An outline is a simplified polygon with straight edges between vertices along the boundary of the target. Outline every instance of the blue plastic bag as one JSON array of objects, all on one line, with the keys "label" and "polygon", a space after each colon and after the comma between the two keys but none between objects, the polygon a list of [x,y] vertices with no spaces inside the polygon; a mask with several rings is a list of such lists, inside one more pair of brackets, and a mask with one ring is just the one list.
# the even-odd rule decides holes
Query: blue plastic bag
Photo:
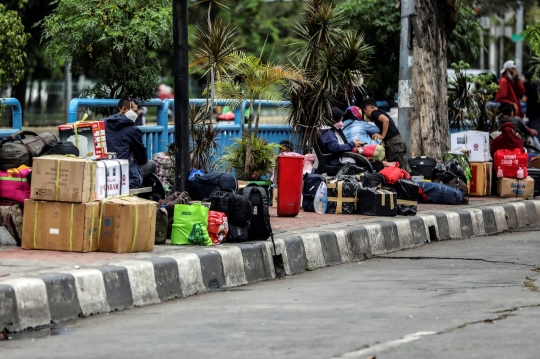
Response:
[{"label": "blue plastic bag", "polygon": [[204,171],[197,169],[192,169],[192,171],[191,171],[189,176],[188,179],[190,179],[196,176],[197,175],[204,175]]}]

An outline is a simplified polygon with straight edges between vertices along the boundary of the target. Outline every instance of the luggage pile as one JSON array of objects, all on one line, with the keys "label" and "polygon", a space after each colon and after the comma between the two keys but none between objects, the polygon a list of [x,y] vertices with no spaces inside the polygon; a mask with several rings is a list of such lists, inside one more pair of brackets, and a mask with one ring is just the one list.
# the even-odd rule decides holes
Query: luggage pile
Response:
[{"label": "luggage pile", "polygon": [[495,152],[494,157],[494,164],[497,180],[498,178],[497,192],[500,197],[504,197],[533,198],[535,195],[535,179],[529,176],[528,162],[529,156],[524,152],[519,149],[511,150],[502,149]]}]

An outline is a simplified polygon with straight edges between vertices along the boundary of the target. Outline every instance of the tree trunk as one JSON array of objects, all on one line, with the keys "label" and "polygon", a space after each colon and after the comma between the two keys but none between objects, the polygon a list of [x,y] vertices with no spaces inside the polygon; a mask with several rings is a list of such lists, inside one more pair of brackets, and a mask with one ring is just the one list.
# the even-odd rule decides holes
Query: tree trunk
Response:
[{"label": "tree trunk", "polygon": [[412,68],[412,95],[413,104],[411,114],[411,134],[410,153],[411,157],[422,155],[441,159],[441,152],[449,150],[449,132],[447,90],[447,40],[456,23],[460,0],[416,0],[416,10],[420,33],[423,43],[423,48],[419,48],[415,40],[413,54],[414,64]]}]

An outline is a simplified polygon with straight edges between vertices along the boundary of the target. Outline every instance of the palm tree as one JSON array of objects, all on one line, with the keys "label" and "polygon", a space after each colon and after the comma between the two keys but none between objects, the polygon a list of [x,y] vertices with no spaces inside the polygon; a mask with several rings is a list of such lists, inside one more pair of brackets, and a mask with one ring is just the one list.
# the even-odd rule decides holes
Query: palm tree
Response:
[{"label": "palm tree", "polygon": [[[242,137],[246,139],[246,159],[243,176],[248,178],[250,165],[252,160],[251,155],[251,146],[252,136],[257,138],[260,115],[261,105],[262,100],[277,100],[281,99],[280,93],[274,89],[286,86],[294,88],[305,81],[302,72],[294,68],[275,64],[271,62],[267,63],[263,63],[260,57],[245,54],[241,52],[236,52],[231,57],[234,64],[221,82],[216,83],[220,97],[231,100],[232,106],[239,106],[245,98],[249,102],[250,116],[249,116],[246,129],[242,125]],[[253,130],[253,122],[254,104],[256,100],[259,100],[255,122],[255,127]],[[242,123],[244,123],[245,115],[242,110]]]},{"label": "palm tree", "polygon": [[[189,66],[193,70],[203,71],[204,75],[209,76],[210,90],[206,92],[207,97],[207,117],[211,119],[213,113],[213,109],[215,96],[215,80],[220,81],[222,76],[233,63],[230,55],[237,51],[236,44],[238,40],[238,33],[231,23],[224,24],[220,18],[211,23],[209,18],[206,26],[197,25],[198,33],[192,36],[192,44],[195,54]],[[210,94],[210,99],[208,99],[208,94]]]},{"label": "palm tree", "polygon": [[303,152],[312,147],[317,137],[319,129],[329,121],[332,106],[336,104],[341,96],[348,104],[356,89],[362,89],[363,80],[368,68],[368,62],[374,48],[365,44],[363,35],[348,31],[343,29],[343,11],[337,10],[328,0],[306,0],[306,22],[296,25],[296,31],[305,42],[306,46],[293,55],[299,58],[298,67],[308,74],[309,81],[289,90],[288,96],[291,103],[288,121],[293,128],[297,150]]}]

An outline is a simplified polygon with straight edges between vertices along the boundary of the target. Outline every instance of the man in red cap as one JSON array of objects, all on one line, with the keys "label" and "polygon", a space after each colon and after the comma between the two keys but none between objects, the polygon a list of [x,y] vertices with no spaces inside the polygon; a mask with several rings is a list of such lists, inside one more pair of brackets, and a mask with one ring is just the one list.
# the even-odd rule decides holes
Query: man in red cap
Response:
[{"label": "man in red cap", "polygon": [[514,115],[520,118],[525,117],[519,99],[525,94],[525,89],[517,71],[515,63],[512,59],[505,62],[501,71],[501,77],[499,81],[499,90],[495,97],[495,102],[508,103],[512,105],[514,109]]}]

